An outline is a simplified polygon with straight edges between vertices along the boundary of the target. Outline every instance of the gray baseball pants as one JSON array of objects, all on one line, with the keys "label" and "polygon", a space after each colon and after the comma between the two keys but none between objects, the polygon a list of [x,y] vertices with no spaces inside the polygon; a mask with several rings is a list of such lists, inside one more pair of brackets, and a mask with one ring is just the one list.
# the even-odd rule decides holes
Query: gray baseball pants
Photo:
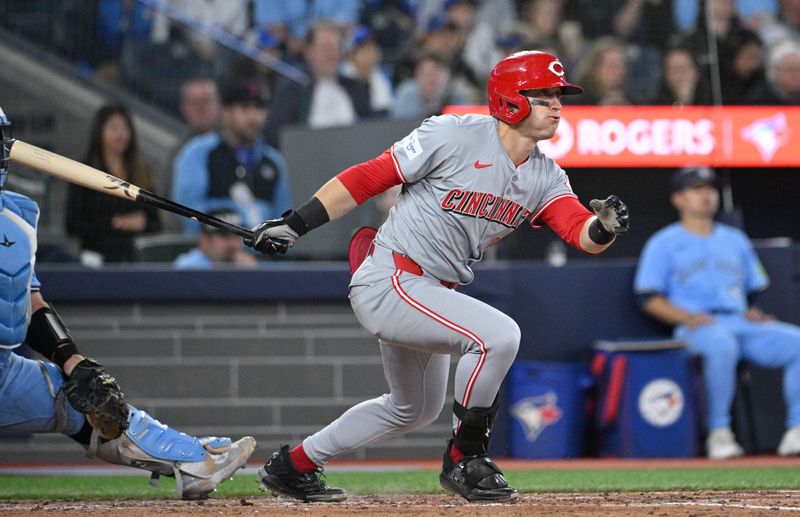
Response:
[{"label": "gray baseball pants", "polygon": [[[502,381],[516,356],[520,340],[520,328],[509,316],[482,302],[444,286],[436,279],[424,274],[420,276],[399,269],[390,250],[376,245],[374,253],[365,260],[352,279],[350,295],[351,304],[360,323],[379,339],[385,375],[390,392],[352,407],[332,423],[303,441],[304,451],[320,467],[335,457],[401,434],[429,425],[437,419],[445,403],[450,354],[459,355],[454,388],[455,397],[465,408],[492,406]],[[454,416],[454,430],[460,424]]]}]

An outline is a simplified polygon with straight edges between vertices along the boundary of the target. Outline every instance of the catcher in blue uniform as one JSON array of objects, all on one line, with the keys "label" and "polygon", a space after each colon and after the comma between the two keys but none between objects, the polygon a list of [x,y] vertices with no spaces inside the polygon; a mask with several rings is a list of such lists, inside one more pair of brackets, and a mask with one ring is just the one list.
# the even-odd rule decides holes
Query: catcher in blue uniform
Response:
[{"label": "catcher in blue uniform", "polygon": [[[81,355],[68,330],[54,309],[43,299],[34,269],[37,244],[36,229],[39,213],[37,204],[25,196],[3,189],[8,170],[8,156],[12,142],[10,124],[0,108],[0,131],[2,138],[2,154],[0,158],[0,316],[0,431],[65,434],[86,448],[89,455],[111,463],[130,466],[150,471],[155,479],[161,475],[175,476],[178,494],[185,499],[202,499],[245,464],[256,446],[253,437],[245,437],[235,442],[228,438],[189,436],[157,421],[145,412],[127,404],[118,384],[99,363]],[[13,351],[24,342],[45,357],[47,361],[24,358]]]}]

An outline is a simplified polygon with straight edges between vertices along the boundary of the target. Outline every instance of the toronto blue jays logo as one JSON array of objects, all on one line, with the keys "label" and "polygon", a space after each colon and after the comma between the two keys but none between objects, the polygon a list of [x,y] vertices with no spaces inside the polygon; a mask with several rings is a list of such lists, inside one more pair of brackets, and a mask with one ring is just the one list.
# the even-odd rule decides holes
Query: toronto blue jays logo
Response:
[{"label": "toronto blue jays logo", "polygon": [[553,392],[548,392],[543,395],[525,398],[513,405],[510,409],[511,415],[519,421],[525,431],[526,439],[531,442],[536,440],[545,429],[559,421],[562,415],[562,411],[557,404],[557,395]]},{"label": "toronto blue jays logo", "polygon": [[744,140],[754,145],[758,151],[760,156],[765,163],[770,161],[778,150],[789,141],[790,132],[786,114],[781,112],[771,117],[761,118],[756,120],[741,130],[741,135]]},{"label": "toronto blue jays logo", "polygon": [[683,392],[679,385],[669,378],[658,378],[648,383],[642,390],[638,399],[638,408],[643,419],[648,423],[656,427],[666,427],[675,423],[683,414],[685,405]]}]

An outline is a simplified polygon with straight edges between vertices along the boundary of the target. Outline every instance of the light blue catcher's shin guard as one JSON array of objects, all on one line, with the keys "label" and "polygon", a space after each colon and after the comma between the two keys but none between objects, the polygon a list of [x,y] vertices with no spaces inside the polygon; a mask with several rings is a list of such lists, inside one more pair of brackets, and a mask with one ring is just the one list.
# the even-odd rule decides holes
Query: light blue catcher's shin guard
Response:
[{"label": "light blue catcher's shin guard", "polygon": [[255,448],[255,439],[249,436],[232,443],[230,438],[205,437],[197,438],[178,431],[157,421],[145,412],[129,405],[129,428],[118,438],[103,443],[97,434],[93,433],[88,452],[89,457],[95,456],[107,462],[139,468],[152,472],[151,483],[156,485],[159,475],[175,476],[177,493],[184,499],[204,499],[221,483],[232,476],[236,470],[243,467]]}]

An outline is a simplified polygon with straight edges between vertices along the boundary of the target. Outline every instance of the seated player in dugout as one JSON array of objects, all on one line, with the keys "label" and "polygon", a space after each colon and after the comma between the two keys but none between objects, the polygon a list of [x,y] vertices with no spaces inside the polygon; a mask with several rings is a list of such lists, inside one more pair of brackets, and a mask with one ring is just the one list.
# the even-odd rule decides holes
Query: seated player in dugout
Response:
[{"label": "seated player in dugout", "polygon": [[495,65],[488,82],[490,115],[434,116],[378,157],[345,170],[322,186],[306,204],[276,220],[266,221],[255,227],[251,246],[267,254],[286,251],[296,239],[395,185],[403,185],[399,197],[350,282],[350,301],[360,323],[378,338],[390,393],[352,407],[339,418],[289,451],[288,445],[275,452],[259,472],[259,481],[267,490],[307,501],[338,501],[346,498],[344,490],[328,486],[316,475],[330,459],[434,423],[444,406],[451,354],[460,356],[455,377],[453,432],[444,454],[440,483],[447,490],[471,501],[514,502],[518,495],[487,455],[498,404],[498,389],[516,355],[521,338],[519,326],[504,313],[454,289],[473,280],[472,264],[481,260],[485,251],[520,225],[547,225],[574,247],[592,256],[605,250],[619,234],[628,232],[628,208],[615,196],[592,201],[593,214],[578,201],[562,168],[538,150],[535,143],[554,136],[562,114],[561,96],[581,93],[582,89],[567,82],[563,66],[554,55],[531,50],[511,55]]},{"label": "seated player in dugout", "polygon": [[[39,210],[35,202],[24,196],[4,189],[11,141],[10,125],[0,108],[0,130],[2,134],[2,155],[0,159],[0,232],[4,239],[0,252],[0,392],[0,431],[35,433],[62,433],[86,448],[88,455],[110,463],[134,467],[151,472],[154,479],[161,475],[175,477],[177,493],[184,499],[203,499],[245,464],[255,447],[255,440],[249,436],[232,443],[230,438],[190,436],[160,423],[145,412],[127,403],[118,384],[99,363],[82,355],[67,328],[57,313],[43,298],[34,268]],[[14,352],[23,342],[47,359],[42,361],[25,358]]]},{"label": "seated player in dugout", "polygon": [[768,287],[768,278],[746,234],[739,229],[714,221],[720,204],[714,171],[706,167],[687,167],[676,172],[671,179],[671,200],[679,215],[679,220],[653,234],[645,245],[639,260],[634,288],[646,313],[663,323],[673,326],[675,338],[686,340],[690,351],[702,357],[706,408],[706,453],[710,459],[728,459],[745,454],[731,430],[731,410],[735,389],[737,364],[742,359],[767,368],[784,368],[783,386],[787,410],[786,430],[777,450],[778,454],[788,456],[800,454],[800,327],[779,321],[761,311],[756,305],[758,294]]}]

